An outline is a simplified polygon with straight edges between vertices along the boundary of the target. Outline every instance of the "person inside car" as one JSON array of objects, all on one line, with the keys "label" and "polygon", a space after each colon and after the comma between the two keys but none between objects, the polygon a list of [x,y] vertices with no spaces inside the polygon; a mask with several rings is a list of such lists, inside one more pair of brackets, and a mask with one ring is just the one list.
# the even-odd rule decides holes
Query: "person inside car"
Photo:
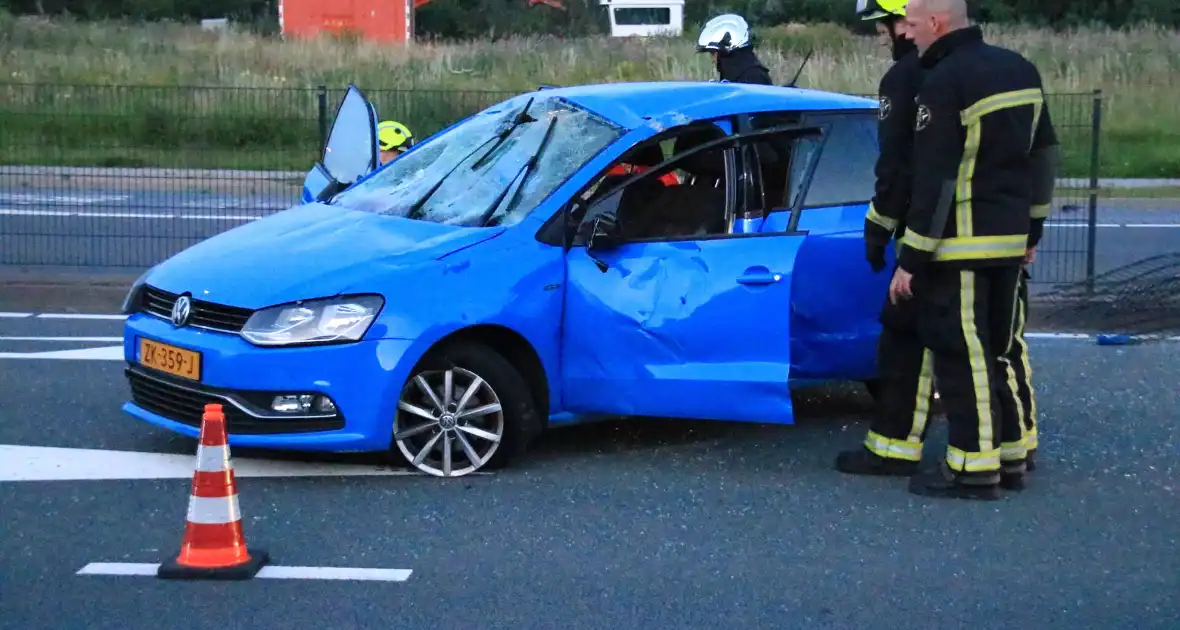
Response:
[{"label": "person inside car", "polygon": [[378,126],[378,140],[381,164],[385,164],[398,157],[412,146],[414,141],[412,133],[405,125],[395,121],[388,120],[381,122]]}]

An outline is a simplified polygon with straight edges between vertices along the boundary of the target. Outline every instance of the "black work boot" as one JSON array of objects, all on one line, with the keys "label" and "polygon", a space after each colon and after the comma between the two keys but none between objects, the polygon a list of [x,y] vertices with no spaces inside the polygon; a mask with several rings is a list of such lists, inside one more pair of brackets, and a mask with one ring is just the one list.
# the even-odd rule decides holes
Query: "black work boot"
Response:
[{"label": "black work boot", "polygon": [[844,451],[839,454],[836,461],[836,469],[847,474],[889,476],[909,476],[915,474],[918,470],[918,462],[882,457],[863,447],[855,450]]},{"label": "black work boot", "polygon": [[1018,491],[1025,489],[1025,473],[1027,469],[1027,460],[1011,460],[1007,461],[1001,461],[1000,482],[1000,486],[1004,489]]},{"label": "black work boot", "polygon": [[940,498],[954,498],[974,500],[998,500],[1002,498],[1000,487],[1000,476],[999,472],[984,473],[956,474],[950,471],[946,464],[942,463],[937,468],[917,474],[910,479],[909,490],[912,494]]}]

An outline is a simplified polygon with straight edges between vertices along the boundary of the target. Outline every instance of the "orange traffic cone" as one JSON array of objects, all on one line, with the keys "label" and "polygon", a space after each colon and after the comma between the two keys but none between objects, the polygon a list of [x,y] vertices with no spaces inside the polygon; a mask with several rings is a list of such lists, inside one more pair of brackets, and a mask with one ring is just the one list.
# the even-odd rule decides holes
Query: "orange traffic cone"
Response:
[{"label": "orange traffic cone", "polygon": [[230,457],[224,413],[221,404],[207,404],[203,415],[187,518],[181,550],[174,560],[161,564],[156,577],[167,579],[201,579],[240,580],[253,578],[269,559],[265,551],[247,548],[243,533],[234,473]]}]

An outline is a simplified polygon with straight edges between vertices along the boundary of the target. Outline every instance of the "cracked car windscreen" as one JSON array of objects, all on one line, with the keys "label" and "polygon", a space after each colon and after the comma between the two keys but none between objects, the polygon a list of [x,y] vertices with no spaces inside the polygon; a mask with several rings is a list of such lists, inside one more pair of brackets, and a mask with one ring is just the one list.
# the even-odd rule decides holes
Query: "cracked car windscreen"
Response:
[{"label": "cracked car windscreen", "polygon": [[[552,116],[557,118],[551,138],[512,204],[501,206],[487,224],[506,226],[518,222],[557,187],[624,131],[605,119],[558,98],[543,98],[533,94],[523,95],[489,108],[396,160],[369,179],[338,195],[331,204],[359,210],[455,225],[476,226],[485,210],[511,183],[541,144]],[[534,99],[526,112],[528,118],[499,143],[496,134],[510,127],[529,99]]]}]

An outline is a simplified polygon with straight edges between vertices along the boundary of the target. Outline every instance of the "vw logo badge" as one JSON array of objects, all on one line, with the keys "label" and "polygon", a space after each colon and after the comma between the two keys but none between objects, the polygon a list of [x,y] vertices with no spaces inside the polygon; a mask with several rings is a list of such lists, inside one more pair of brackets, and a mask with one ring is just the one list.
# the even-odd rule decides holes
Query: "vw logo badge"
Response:
[{"label": "vw logo badge", "polygon": [[174,304],[171,313],[171,321],[175,328],[183,326],[187,323],[191,313],[191,302],[188,295],[181,295]]}]

